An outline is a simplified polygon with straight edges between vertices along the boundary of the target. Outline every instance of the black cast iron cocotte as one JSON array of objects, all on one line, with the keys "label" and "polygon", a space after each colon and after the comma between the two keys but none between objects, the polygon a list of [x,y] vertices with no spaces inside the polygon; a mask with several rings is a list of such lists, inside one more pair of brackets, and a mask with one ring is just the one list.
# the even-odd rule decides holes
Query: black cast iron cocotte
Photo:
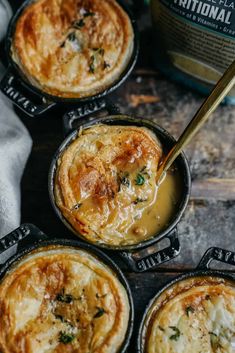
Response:
[{"label": "black cast iron cocotte", "polygon": [[16,12],[11,19],[6,36],[5,44],[6,56],[7,54],[8,67],[7,71],[0,83],[0,89],[16,106],[22,110],[29,116],[34,117],[43,114],[52,108],[56,106],[71,107],[71,105],[80,106],[83,112],[83,115],[92,113],[105,107],[106,103],[104,98],[120,86],[128,77],[132,71],[136,63],[139,50],[139,36],[136,21],[129,7],[121,0],[116,0],[128,15],[131,21],[134,33],[134,43],[133,52],[127,66],[118,79],[113,82],[110,86],[99,93],[83,98],[65,98],[49,94],[31,84],[22,71],[14,61],[11,55],[11,47],[17,21],[20,16],[26,7],[36,0],[26,0]]},{"label": "black cast iron cocotte", "polygon": [[4,278],[15,264],[19,263],[25,256],[38,249],[52,245],[61,245],[67,247],[71,247],[83,250],[88,252],[110,268],[117,277],[125,289],[127,294],[130,308],[129,322],[127,328],[125,339],[118,353],[124,353],[128,348],[132,334],[134,321],[134,307],[132,295],[130,287],[125,277],[117,264],[101,251],[93,246],[77,240],[61,239],[51,239],[33,224],[22,224],[20,227],[0,239],[0,255],[1,259],[0,268],[0,281]]},{"label": "black cast iron cocotte", "polygon": [[202,277],[218,277],[227,280],[232,281],[235,285],[235,275],[224,271],[214,270],[210,269],[210,263],[215,260],[223,263],[228,264],[235,266],[235,252],[216,247],[210,247],[204,254],[197,267],[193,270],[189,272],[183,274],[171,280],[158,291],[152,300],[151,299],[145,310],[137,333],[137,340],[136,353],[145,353],[145,340],[147,325],[150,319],[148,315],[151,311],[161,294],[172,287],[183,281],[191,278]]},{"label": "black cast iron cocotte", "polygon": [[[178,237],[177,225],[183,215],[189,199],[191,187],[191,180],[188,162],[183,152],[177,159],[176,162],[182,174],[182,196],[178,210],[169,225],[163,230],[153,237],[138,244],[122,246],[109,246],[105,244],[97,243],[91,243],[96,246],[108,250],[113,250],[118,252],[133,271],[142,272],[154,268],[159,265],[176,257],[180,251],[180,245]],[[129,125],[141,126],[150,129],[159,139],[162,144],[165,153],[175,144],[174,138],[165,130],[156,124],[148,120],[132,117],[125,115],[111,115],[99,118],[82,119],[76,110],[68,113],[64,117],[64,123],[66,132],[72,129],[72,122],[77,120],[78,124],[77,129],[72,131],[64,140],[54,155],[49,171],[48,186],[50,199],[55,212],[59,218],[65,225],[68,229],[78,236],[83,240],[88,241],[72,227],[62,214],[56,204],[54,196],[54,183],[56,172],[57,162],[61,155],[77,136],[78,132],[80,128],[85,129],[97,124],[120,125],[128,126]],[[158,242],[165,238],[171,242],[169,246],[161,250],[153,248]]]}]

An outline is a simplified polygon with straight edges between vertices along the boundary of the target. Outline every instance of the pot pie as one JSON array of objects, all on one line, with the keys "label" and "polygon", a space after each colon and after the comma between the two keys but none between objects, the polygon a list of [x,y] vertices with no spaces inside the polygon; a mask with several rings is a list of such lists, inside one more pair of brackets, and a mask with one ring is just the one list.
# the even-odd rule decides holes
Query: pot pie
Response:
[{"label": "pot pie", "polygon": [[134,39],[133,28],[129,17],[120,5],[114,0],[36,0],[25,8],[17,21],[11,49],[12,57],[31,84],[51,95],[68,98],[78,98],[96,95],[104,90],[117,81],[126,68],[132,56]]},{"label": "pot pie", "polygon": [[144,353],[198,353],[233,353],[235,350],[235,288],[233,282],[219,277],[210,277],[196,277],[181,281],[170,287],[161,294],[153,304],[148,314],[148,318],[145,324],[145,335]]},{"label": "pot pie", "polygon": [[141,127],[129,126],[94,125],[79,132],[77,137],[70,143],[58,158],[54,181],[54,197],[56,205],[75,233],[81,235],[88,241],[110,246],[119,246],[136,244],[153,236],[165,228],[170,223],[178,208],[181,192],[181,180],[179,172],[176,168],[168,173],[158,190],[156,179],[158,164],[162,154],[161,144],[150,130]]},{"label": "pot pie", "polygon": [[120,352],[120,347],[124,341],[129,319],[129,301],[125,289],[111,269],[87,251],[70,247],[56,246],[50,246],[38,250],[22,259],[3,279],[0,285],[0,353],[89,353],[115,353]]}]

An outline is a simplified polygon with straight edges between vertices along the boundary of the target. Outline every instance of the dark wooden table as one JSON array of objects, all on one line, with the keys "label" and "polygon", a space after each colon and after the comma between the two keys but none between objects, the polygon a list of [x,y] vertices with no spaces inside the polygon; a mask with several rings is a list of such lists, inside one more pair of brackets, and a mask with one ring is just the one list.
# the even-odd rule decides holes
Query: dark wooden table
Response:
[{"label": "dark wooden table", "polygon": [[[235,251],[235,107],[229,106],[220,106],[209,121],[186,150],[191,169],[192,181],[192,191],[190,201],[183,217],[178,226],[180,241],[182,247],[180,255],[172,261],[144,274],[137,274],[129,271],[118,255],[110,254],[118,263],[124,271],[130,283],[133,292],[137,322],[138,322],[148,302],[162,285],[180,273],[195,268],[206,249],[212,246],[216,246]],[[150,18],[146,8],[139,21],[141,34],[141,47],[139,60],[136,68],[131,76],[111,97],[123,113],[146,118],[154,121],[169,131],[173,136],[177,138],[203,101],[203,97],[168,80],[155,70],[151,60],[152,46],[150,24]],[[29,118],[18,112],[33,138],[33,148],[22,179],[22,222],[30,222],[35,224],[51,237],[73,237],[58,219],[54,213],[49,201],[47,185],[48,170],[53,155],[64,138],[61,117],[62,111],[55,111],[42,118]],[[222,268],[223,264],[214,263],[212,267],[217,268]],[[157,246],[160,248],[166,245],[164,240]],[[141,103],[142,98],[150,101],[150,103]],[[231,266],[224,265],[227,270],[234,270]],[[134,350],[132,341],[131,352]]]}]

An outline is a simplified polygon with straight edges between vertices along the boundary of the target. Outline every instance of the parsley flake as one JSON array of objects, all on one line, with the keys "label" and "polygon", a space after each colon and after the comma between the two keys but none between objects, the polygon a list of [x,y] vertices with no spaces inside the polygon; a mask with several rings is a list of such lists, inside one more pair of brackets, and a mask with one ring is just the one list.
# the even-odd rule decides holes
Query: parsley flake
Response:
[{"label": "parsley flake", "polygon": [[56,296],[56,300],[62,302],[69,304],[70,303],[74,300],[73,296],[70,294],[66,294],[64,293],[64,289],[62,289],[62,292],[57,294]]},{"label": "parsley flake", "polygon": [[170,328],[176,333],[172,335],[169,337],[171,340],[179,341],[178,340],[181,334],[180,330],[175,326],[169,326],[169,328]]},{"label": "parsley flake", "polygon": [[195,311],[195,310],[192,306],[188,306],[185,310],[186,312],[186,314],[189,318],[189,313],[194,313]]},{"label": "parsley flake", "polygon": [[74,32],[72,32],[68,34],[67,39],[72,42],[74,42],[76,39],[76,33]]},{"label": "parsley flake", "polygon": [[76,336],[70,333],[62,332],[62,330],[59,334],[59,342],[64,343],[62,344],[66,344],[71,343],[74,339],[75,337]]},{"label": "parsley flake", "polygon": [[93,54],[90,59],[89,70],[93,75],[95,71],[95,64],[94,66],[95,62],[95,57]]},{"label": "parsley flake", "polygon": [[137,197],[133,202],[135,205],[139,203],[140,203],[144,202],[148,200],[147,198],[145,199],[144,199]]},{"label": "parsley flake", "polygon": [[102,315],[106,313],[104,309],[100,307],[97,307],[97,312],[94,316],[94,318],[98,318],[102,316],[104,316]]},{"label": "parsley flake", "polygon": [[74,21],[72,25],[74,27],[72,28],[79,29],[80,29],[85,26],[85,24],[84,19],[79,19],[81,20]]},{"label": "parsley flake", "polygon": [[104,60],[103,66],[103,70],[104,70],[110,67],[111,65],[105,61]]},{"label": "parsley flake", "polygon": [[135,181],[136,185],[139,185],[140,186],[144,184],[145,182],[145,178],[142,174],[138,173],[136,178]]}]

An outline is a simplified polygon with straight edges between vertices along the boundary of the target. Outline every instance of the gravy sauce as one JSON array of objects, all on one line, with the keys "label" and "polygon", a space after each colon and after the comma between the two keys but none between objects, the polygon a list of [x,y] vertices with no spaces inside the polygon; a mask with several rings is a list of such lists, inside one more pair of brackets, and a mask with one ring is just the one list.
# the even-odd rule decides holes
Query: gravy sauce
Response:
[{"label": "gravy sauce", "polygon": [[182,192],[182,179],[179,171],[177,168],[173,168],[170,170],[168,170],[163,180],[158,187],[156,184],[154,197],[152,203],[144,209],[140,218],[135,220],[132,226],[128,229],[127,233],[127,237],[133,238],[134,235],[137,241],[139,237],[144,240],[152,237],[159,233],[168,227],[174,216],[177,212],[180,203]]}]

